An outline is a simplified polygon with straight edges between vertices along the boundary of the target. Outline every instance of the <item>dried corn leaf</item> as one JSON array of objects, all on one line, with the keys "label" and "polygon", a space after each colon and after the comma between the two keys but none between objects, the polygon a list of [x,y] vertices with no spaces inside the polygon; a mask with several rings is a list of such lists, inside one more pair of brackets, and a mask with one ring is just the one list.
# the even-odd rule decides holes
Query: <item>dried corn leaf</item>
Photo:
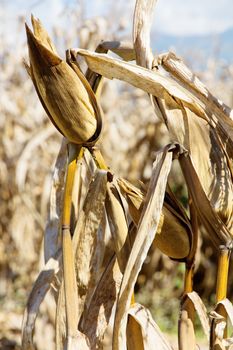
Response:
[{"label": "dried corn leaf", "polygon": [[120,178],[116,180],[118,184],[122,194],[125,198],[127,200],[129,213],[136,226],[140,220],[141,213],[143,206],[144,194],[142,191],[125,179]]},{"label": "dried corn leaf", "polygon": [[171,137],[171,139],[183,145],[189,152],[196,172],[200,180],[202,186],[213,208],[219,215],[230,231],[233,231],[233,188],[231,168],[229,158],[217,133],[216,130],[209,125],[203,120],[197,117],[195,113],[186,108],[167,111],[167,124]]},{"label": "dried corn leaf", "polygon": [[32,290],[28,299],[27,306],[24,315],[23,325],[22,328],[23,332],[22,337],[22,348],[26,350],[34,350],[35,348],[33,344],[33,336],[36,318],[38,316],[39,308],[54,280],[55,276],[58,272],[60,267],[61,261],[61,251],[59,250],[54,257],[50,258],[43,269],[40,273],[35,282]]},{"label": "dried corn leaf", "polygon": [[183,149],[180,154],[179,160],[185,180],[189,190],[192,199],[196,209],[199,217],[202,223],[205,227],[211,239],[216,246],[222,245],[231,246],[231,234],[217,213],[212,207],[203,189],[200,181],[195,170],[190,157]]},{"label": "dried corn leaf", "polygon": [[[159,56],[159,64],[173,76],[179,82],[185,87],[190,90],[202,101],[209,111],[213,111],[218,121],[233,140],[233,125],[232,121],[233,117],[233,113],[231,109],[212,95],[206,87],[198,78],[195,74],[191,72],[189,68],[185,65],[183,61],[174,54],[169,52],[168,54],[164,54]],[[216,120],[210,115],[211,120],[216,123]]]},{"label": "dried corn leaf", "polygon": [[225,350],[226,349],[223,342],[224,342],[223,337],[224,337],[224,333],[226,326],[226,322],[227,324],[225,317],[214,311],[212,311],[211,313],[210,311],[211,328],[210,345],[210,349],[218,350],[219,349]]},{"label": "dried corn leaf", "polygon": [[[131,306],[128,312],[128,319],[129,319],[127,327],[127,349],[132,350],[154,350],[155,348],[161,350],[172,350],[172,348],[155,322],[152,317],[149,310],[137,303]],[[133,344],[132,338],[136,340]],[[134,333],[138,330],[137,334]]]},{"label": "dried corn leaf", "polygon": [[90,350],[90,348],[88,340],[85,335],[77,330],[76,333],[76,335],[72,337],[68,337],[67,342],[65,345],[64,349],[69,350],[75,350],[79,349],[86,350]]},{"label": "dried corn leaf", "polygon": [[127,42],[113,41],[102,41],[98,46],[96,50],[97,53],[106,53],[110,50],[111,51],[126,61],[131,61],[135,59],[135,52],[131,42]]},{"label": "dried corn leaf", "polygon": [[122,349],[120,350],[126,349],[126,334],[127,312],[130,305],[131,298],[136,280],[156,233],[160,218],[168,175],[172,164],[172,150],[175,148],[169,146],[157,154],[156,162],[154,162],[152,174],[146,197],[142,215],[138,228],[136,237],[126,266],[118,299],[114,328],[113,341],[113,349],[115,350]]},{"label": "dried corn leaf", "polygon": [[223,299],[217,303],[215,307],[215,311],[210,312],[211,326],[211,345],[216,344],[220,344],[225,348],[230,350],[232,345],[233,345],[233,337],[224,338],[224,333],[227,323],[227,322],[226,318],[218,313],[218,312],[220,308],[224,310],[231,324],[232,327],[233,325],[233,306],[229,299]]},{"label": "dried corn leaf", "polygon": [[168,109],[180,109],[180,104],[179,100],[181,100],[183,104],[195,112],[202,118],[206,117],[204,113],[199,106],[194,96],[177,83],[176,81],[163,75],[159,72],[151,71],[133,64],[116,59],[104,54],[93,53],[87,50],[79,49],[78,54],[84,57],[90,69],[110,79],[115,78],[124,81],[153,95],[165,100]]},{"label": "dried corn leaf", "polygon": [[186,294],[182,302],[182,309],[187,309],[189,304],[192,304],[198,316],[204,332],[208,340],[209,340],[210,332],[210,326],[206,308],[204,304],[201,299],[197,293],[193,291],[194,292],[188,293]]},{"label": "dried corn leaf", "polygon": [[[135,52],[133,47],[131,43],[126,42],[112,41],[102,41],[97,47],[95,51],[95,52],[100,53],[106,53],[110,50],[120,57],[124,60],[127,61],[134,60],[135,58]],[[103,80],[101,75],[97,74],[94,72],[89,68],[88,68],[85,76],[89,83],[92,89],[98,98],[100,96],[102,84],[101,83]],[[71,50],[73,57],[75,57],[77,53],[77,49],[73,49]]]},{"label": "dried corn leaf", "polygon": [[63,195],[65,175],[65,171],[67,162],[67,143],[65,139],[63,139],[55,164],[53,175],[51,190],[49,208],[48,219],[45,231],[44,238],[44,251],[45,261],[46,263],[49,259],[57,250],[61,246],[60,233],[61,216],[62,211]]},{"label": "dried corn leaf", "polygon": [[[198,100],[201,107],[205,112],[207,123],[202,119],[198,118],[198,115],[186,107],[170,110],[167,109],[164,103],[162,103],[163,107],[166,112],[165,122],[169,130],[172,140],[181,143],[190,153],[192,161],[203,188],[213,208],[219,215],[230,231],[233,232],[233,189],[232,178],[233,170],[232,166],[233,152],[233,123],[230,119],[217,104],[208,100],[206,96],[208,90],[198,92],[200,88],[193,89],[191,82],[184,84],[181,76],[178,83],[185,86]],[[183,73],[179,71],[180,76]],[[190,81],[192,76],[189,76]]]},{"label": "dried corn leaf", "polygon": [[233,326],[233,306],[229,299],[225,298],[227,299],[224,299],[220,301],[216,304],[215,310],[217,311],[218,307],[221,305],[225,310],[227,314],[232,326]]},{"label": "dried corn leaf", "polygon": [[[213,125],[222,131],[225,136],[224,142],[230,142],[232,148],[233,135],[232,110],[214,97],[200,81],[185,65],[182,60],[177,58],[173,53],[159,55],[158,64],[168,71],[172,77],[176,79],[180,86],[186,87],[187,94],[192,93],[196,100],[206,112],[208,116],[206,116],[210,124]],[[150,24],[152,8],[151,3],[146,2],[143,0],[138,0],[135,8],[134,25],[134,46],[137,58],[137,63],[142,66],[148,68],[152,66],[145,63],[151,61],[150,52],[150,44],[149,40],[150,30]],[[156,106],[157,111],[160,109],[161,114],[159,112],[158,115],[162,114],[166,123],[168,110],[161,105],[161,101],[154,97],[153,102]],[[140,58],[141,52],[143,52],[143,58]],[[136,34],[138,39],[136,43],[135,39]],[[142,16],[144,20],[140,21]],[[141,10],[141,14],[137,9]],[[155,70],[159,69],[155,66]],[[227,140],[229,136],[231,140]],[[142,10],[143,7],[144,13]]]},{"label": "dried corn leaf", "polygon": [[[99,277],[101,267],[105,252],[103,232],[99,227],[103,217],[106,192],[107,176],[107,172],[102,170],[97,169],[93,180],[90,185],[86,198],[75,229],[73,240],[73,248],[75,256],[76,275],[78,288],[79,306],[78,305],[79,318],[83,310],[84,302],[88,293],[88,298],[90,298],[92,294]],[[88,304],[88,300],[86,300],[86,308]]]},{"label": "dried corn leaf", "polygon": [[101,345],[103,341],[106,330],[110,323],[114,314],[116,305],[117,297],[120,287],[122,279],[122,275],[115,255],[107,265],[97,285],[88,307],[84,312],[82,316],[81,324],[80,328],[82,332],[86,334],[90,342],[91,349],[101,348]]}]

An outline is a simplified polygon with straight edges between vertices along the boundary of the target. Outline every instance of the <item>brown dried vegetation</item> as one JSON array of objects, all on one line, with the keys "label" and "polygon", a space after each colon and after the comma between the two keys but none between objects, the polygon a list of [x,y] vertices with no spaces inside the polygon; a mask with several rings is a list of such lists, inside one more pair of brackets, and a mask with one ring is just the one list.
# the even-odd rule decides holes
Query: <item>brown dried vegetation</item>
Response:
[{"label": "brown dried vegetation", "polygon": [[[19,327],[26,290],[33,285],[25,310],[22,337],[23,349],[102,349],[155,349],[172,349],[147,308],[135,301],[135,284],[143,280],[150,281],[153,290],[159,287],[150,277],[156,267],[169,275],[179,263],[171,263],[166,255],[185,265],[184,286],[181,303],[178,330],[179,349],[195,349],[196,345],[194,318],[197,314],[211,349],[230,349],[233,340],[226,335],[226,314],[233,324],[233,306],[227,298],[228,271],[233,230],[233,188],[232,177],[233,133],[232,110],[215,98],[182,61],[170,53],[153,57],[150,48],[150,27],[155,1],[136,0],[132,44],[104,42],[97,46],[96,52],[89,51],[84,42],[88,34],[88,25],[83,25],[85,36],[80,38],[81,49],[70,50],[67,54],[67,63],[59,58],[50,39],[39,21],[32,18],[34,34],[27,28],[30,63],[27,67],[40,100],[50,120],[66,138],[61,139],[53,125],[47,120],[33,97],[29,104],[21,95],[33,96],[33,87],[21,69],[6,65],[5,61],[1,60],[5,91],[3,109],[0,170],[1,176],[1,233],[0,253],[1,275],[1,296],[7,295],[0,321],[3,336],[1,340],[1,348],[16,348],[20,338]],[[198,266],[199,247],[198,232],[201,226],[205,232],[204,240],[214,256],[219,255],[215,303],[209,316],[193,282],[194,265]],[[183,181],[186,185],[189,199],[187,209],[182,205],[172,189]],[[124,81],[138,89],[127,88],[123,85],[114,85],[102,77]],[[178,160],[183,175],[170,173],[175,159]],[[60,149],[51,179],[50,169],[60,143]],[[84,77],[82,70],[84,58],[89,67]],[[109,50],[121,57],[121,59],[109,56]],[[206,263],[207,256],[202,253],[202,266]],[[149,104],[145,92],[149,95],[153,108]],[[147,266],[143,263],[148,259],[152,262]],[[107,124],[102,131],[102,119]]]}]

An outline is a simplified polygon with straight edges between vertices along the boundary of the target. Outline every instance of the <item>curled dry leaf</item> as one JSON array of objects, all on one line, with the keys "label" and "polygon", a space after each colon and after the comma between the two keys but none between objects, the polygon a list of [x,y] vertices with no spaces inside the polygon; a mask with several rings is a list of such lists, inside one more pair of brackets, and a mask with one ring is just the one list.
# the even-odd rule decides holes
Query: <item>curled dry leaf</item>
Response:
[{"label": "curled dry leaf", "polygon": [[29,297],[25,311],[22,329],[22,348],[25,350],[34,350],[35,348],[33,344],[33,336],[36,318],[38,316],[39,308],[54,280],[55,276],[58,272],[60,267],[61,261],[61,251],[59,250],[55,255],[55,256],[50,258],[43,269],[40,273],[35,282],[32,290]]},{"label": "curled dry leaf", "polygon": [[[207,104],[198,99],[200,105],[206,116],[206,120],[199,118],[197,113],[183,105],[176,109],[168,109],[163,102],[164,111],[166,109],[166,117],[165,122],[168,128],[172,140],[181,144],[189,151],[193,165],[203,188],[213,208],[218,214],[226,225],[229,231],[233,232],[233,187],[232,178],[233,140],[232,136],[233,128],[233,124],[231,120],[224,115],[225,119],[218,112],[214,115],[214,109]],[[224,120],[228,120],[227,124]]]},{"label": "curled dry leaf", "polygon": [[[203,108],[206,112],[209,118],[209,125],[205,125],[202,120],[198,123],[195,119],[195,125],[192,120],[193,116],[188,114],[190,121],[190,152],[194,166],[204,189],[213,207],[218,213],[225,224],[231,233],[233,232],[233,193],[232,176],[233,172],[232,168],[233,156],[233,121],[229,118],[231,111],[227,106],[223,105],[215,98],[208,91],[196,78],[194,87],[191,82],[191,73],[181,61],[177,68],[176,59],[174,64],[170,74],[175,74],[181,82],[185,81],[187,88],[194,91],[199,99],[203,104]],[[205,162],[202,161],[205,157]]]},{"label": "curled dry leaf", "polygon": [[122,274],[115,256],[113,256],[111,260],[107,265],[97,285],[88,307],[84,312],[82,317],[81,324],[80,328],[82,332],[86,334],[90,342],[91,349],[101,348],[106,336],[106,331],[109,327],[112,335],[112,323],[115,312],[117,297],[120,287],[122,279]]},{"label": "curled dry leaf", "polygon": [[209,236],[213,242],[217,247],[220,245],[225,245],[231,247],[232,243],[231,233],[226,226],[216,211],[212,207],[202,187],[201,183],[192,163],[190,156],[185,152],[181,150],[179,160],[185,180],[196,209],[198,215],[201,221],[207,230]]},{"label": "curled dry leaf", "polygon": [[131,61],[135,59],[135,52],[132,43],[128,42],[112,41],[102,41],[98,46],[96,50],[96,52],[101,53],[106,53],[110,50],[111,51],[122,58],[123,60],[127,61]]},{"label": "curled dry leaf", "polygon": [[176,101],[176,98],[181,99],[184,105],[197,112],[197,114],[204,118],[205,116],[191,94],[190,94],[174,80],[168,77],[163,76],[161,73],[152,71],[135,65],[131,63],[125,62],[107,55],[90,52],[89,50],[77,49],[78,54],[84,57],[90,69],[110,79],[115,78],[126,82],[151,94],[167,101],[169,108],[180,108]]},{"label": "curled dry leaf", "polygon": [[220,308],[222,309],[223,308],[231,324],[232,327],[233,325],[233,306],[229,299],[226,298],[218,302],[215,307],[214,311],[211,311],[209,317],[210,315],[211,325],[211,345],[215,344],[219,344],[223,347],[230,350],[233,344],[233,337],[224,338],[224,333],[227,323],[227,319],[218,313]]},{"label": "curled dry leaf", "polygon": [[113,342],[113,350],[126,349],[126,334],[127,314],[137,277],[140,271],[149,249],[154,239],[156,233],[163,204],[167,179],[172,163],[172,151],[175,147],[169,146],[157,154],[156,161],[154,162],[152,174],[147,193],[141,219],[138,226],[137,233],[128,261],[125,270],[119,294],[114,325]]},{"label": "curled dry leaf", "polygon": [[210,332],[210,325],[208,317],[207,310],[204,304],[201,299],[197,293],[193,291],[194,292],[188,293],[187,293],[182,301],[182,309],[187,309],[189,304],[192,304],[198,316],[204,332],[208,340],[209,340]]},{"label": "curled dry leaf", "polygon": [[158,63],[175,78],[179,82],[188,89],[189,89],[207,106],[209,110],[213,110],[214,114],[216,114],[216,118],[218,119],[219,123],[221,123],[228,133],[229,131],[233,139],[232,122],[231,123],[233,113],[231,108],[230,108],[221,101],[216,98],[190,69],[186,66],[182,59],[177,57],[174,53],[170,52],[166,54],[159,55],[158,59]]},{"label": "curled dry leaf", "polygon": [[[151,316],[150,311],[140,304],[137,303],[132,305],[128,311],[127,339],[127,349],[132,350],[154,350],[156,345],[156,349],[163,350],[172,350],[172,348],[163,334]],[[135,344],[132,339],[136,340]],[[137,329],[138,333],[135,334]]]},{"label": "curled dry leaf", "polygon": [[88,298],[90,298],[93,292],[100,275],[101,267],[105,252],[104,239],[103,235],[104,233],[99,227],[103,217],[104,211],[104,205],[106,193],[107,176],[107,172],[102,170],[97,169],[93,180],[90,184],[88,192],[78,219],[73,238],[73,248],[75,256],[76,275],[78,290],[78,308],[79,316],[80,318],[84,305],[84,301],[88,307]]},{"label": "curled dry leaf", "polygon": [[[128,42],[110,41],[102,41],[97,47],[95,51],[95,52],[100,53],[106,53],[110,50],[120,57],[124,60],[127,61],[134,60],[135,58],[135,52],[132,44]],[[89,68],[88,68],[85,76],[97,97],[101,94],[101,90],[103,78],[101,75],[97,74]],[[71,49],[73,57],[75,57],[77,53],[78,49]]]},{"label": "curled dry leaf", "polygon": [[[74,297],[77,303],[75,310],[69,310],[73,320],[75,316],[75,324],[72,328],[72,334],[66,334],[67,332],[64,320],[65,318],[65,313],[64,284],[61,282],[57,307],[56,334],[56,341],[58,349],[62,349],[67,341],[72,340],[69,344],[71,349],[74,343],[77,345],[78,339],[76,335],[77,326],[84,307],[85,302],[88,307],[88,301],[91,297],[101,270],[101,265],[104,254],[104,241],[102,236],[102,232],[99,228],[103,215],[103,211],[105,198],[107,177],[107,173],[97,169],[94,175],[94,179],[90,181],[89,188],[77,221],[72,242],[72,246],[70,246],[74,253],[74,264],[76,269],[77,289],[77,295]],[[86,175],[93,170],[87,170],[90,166],[88,156],[83,161]],[[86,187],[87,184],[81,181],[77,183],[80,187],[78,190],[79,195],[82,191],[82,186]]]}]

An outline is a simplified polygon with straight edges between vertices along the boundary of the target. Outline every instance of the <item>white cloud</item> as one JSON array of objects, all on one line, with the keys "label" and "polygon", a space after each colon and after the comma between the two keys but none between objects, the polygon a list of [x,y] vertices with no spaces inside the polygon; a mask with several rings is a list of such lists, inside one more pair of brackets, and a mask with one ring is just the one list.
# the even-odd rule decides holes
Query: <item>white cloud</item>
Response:
[{"label": "white cloud", "polygon": [[233,26],[233,0],[223,0],[219,1],[211,0],[198,0],[194,1],[184,0],[159,0],[156,7],[154,22],[154,26],[160,30],[167,33],[177,35],[203,34],[221,32]]},{"label": "white cloud", "polygon": [[[186,0],[158,0],[155,11],[154,22],[153,26],[156,30],[176,35],[202,34],[220,32],[225,30],[233,26],[233,0],[223,0],[219,1],[213,0],[198,0],[194,1]],[[49,29],[55,24],[62,21],[64,4],[78,4],[78,0],[17,0],[13,1],[1,0],[0,15],[1,26],[0,27],[0,33],[5,37],[9,37],[11,42],[23,32],[23,25],[17,27],[16,18],[19,16],[26,17],[29,22],[30,13],[32,12],[42,20],[45,26]],[[86,16],[94,16],[109,13],[110,8],[113,14],[112,18],[113,24],[122,18],[117,18],[129,12],[129,17],[133,15],[133,0],[99,0],[84,0],[83,3],[86,8]],[[125,11],[119,10],[121,7]]]}]

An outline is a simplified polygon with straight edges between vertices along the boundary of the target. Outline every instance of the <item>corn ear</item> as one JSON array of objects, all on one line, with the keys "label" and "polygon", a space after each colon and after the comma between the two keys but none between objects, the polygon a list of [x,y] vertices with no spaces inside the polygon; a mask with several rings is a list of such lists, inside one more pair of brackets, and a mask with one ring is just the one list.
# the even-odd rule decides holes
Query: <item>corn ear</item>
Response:
[{"label": "corn ear", "polygon": [[101,111],[96,107],[97,103],[94,94],[90,93],[91,88],[87,89],[88,82],[83,83],[85,76],[81,79],[68,64],[59,57],[51,41],[46,32],[43,28],[40,22],[33,18],[32,19],[34,34],[26,24],[26,30],[28,43],[31,73],[32,79],[39,97],[49,117],[61,133],[71,142],[79,144],[84,144],[90,141],[93,141],[98,138],[99,129],[96,135],[97,125],[97,120],[100,121],[100,116],[96,115]]}]

